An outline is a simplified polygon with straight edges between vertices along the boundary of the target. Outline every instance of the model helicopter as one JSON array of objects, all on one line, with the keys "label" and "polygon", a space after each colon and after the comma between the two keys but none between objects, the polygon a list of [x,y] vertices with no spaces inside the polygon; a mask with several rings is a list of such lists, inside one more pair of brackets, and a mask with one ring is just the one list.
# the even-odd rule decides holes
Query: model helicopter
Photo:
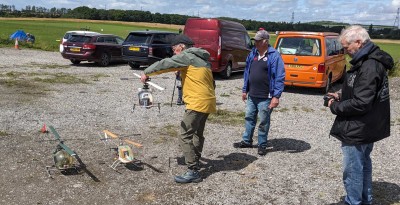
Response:
[{"label": "model helicopter", "polygon": [[[148,86],[150,85],[159,90],[164,90],[164,88],[154,83],[150,82],[150,79],[148,79],[143,85],[143,87],[138,89],[139,106],[148,109],[152,107],[158,107],[159,113],[160,111],[160,103],[155,104],[153,100],[152,91],[150,87]],[[141,78],[142,77],[138,74],[134,73],[135,76],[139,78]],[[132,111],[136,110],[135,109],[136,104],[134,104],[133,107]]]},{"label": "model helicopter", "polygon": [[135,166],[139,166],[140,162],[140,160],[136,159],[134,155],[134,153],[132,149],[129,145],[123,143],[127,143],[135,146],[142,149],[143,145],[138,143],[137,143],[130,140],[119,137],[115,134],[107,130],[103,130],[104,134],[104,138],[100,139],[105,142],[111,139],[116,139],[120,140],[120,142],[117,148],[110,148],[117,151],[116,156],[117,154],[116,160],[109,166],[113,169],[116,170],[117,166],[122,163],[123,164],[132,164]]},{"label": "model helicopter", "polygon": [[52,178],[50,171],[53,170],[57,170],[62,171],[60,172],[64,174],[71,173],[79,173],[80,170],[82,170],[90,176],[94,181],[99,182],[100,180],[89,171],[86,167],[86,166],[75,152],[66,145],[64,143],[61,139],[58,133],[53,126],[49,126],[50,131],[52,132],[56,140],[59,142],[53,154],[54,165],[50,166],[46,166],[46,170],[50,178],[51,176]]}]

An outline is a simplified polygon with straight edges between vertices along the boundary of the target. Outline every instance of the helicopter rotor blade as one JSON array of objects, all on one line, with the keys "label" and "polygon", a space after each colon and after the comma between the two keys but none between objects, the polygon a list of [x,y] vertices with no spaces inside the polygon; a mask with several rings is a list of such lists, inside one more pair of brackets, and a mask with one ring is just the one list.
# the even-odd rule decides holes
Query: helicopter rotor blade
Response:
[{"label": "helicopter rotor blade", "polygon": [[148,84],[156,88],[157,89],[162,91],[166,89],[152,82],[147,82]]},{"label": "helicopter rotor blade", "polygon": [[127,143],[128,143],[141,148],[142,146],[143,148],[143,145],[139,143],[137,143],[133,141],[127,139],[123,140]]},{"label": "helicopter rotor blade", "polygon": [[[151,82],[147,82],[147,83],[157,89],[162,91],[166,89],[156,84]],[[133,73],[136,77],[141,78],[141,76],[139,74],[135,73]]]},{"label": "helicopter rotor blade", "polygon": [[110,138],[118,139],[119,137],[113,133],[107,130],[103,130],[103,131],[106,135],[112,137]]}]

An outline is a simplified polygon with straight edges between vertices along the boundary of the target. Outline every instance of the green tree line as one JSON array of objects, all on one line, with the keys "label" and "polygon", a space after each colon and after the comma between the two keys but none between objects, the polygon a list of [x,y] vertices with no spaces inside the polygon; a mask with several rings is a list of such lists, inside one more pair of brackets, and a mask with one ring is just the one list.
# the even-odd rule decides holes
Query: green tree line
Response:
[{"label": "green tree line", "polygon": [[[17,10],[14,5],[8,5],[0,4],[0,17],[27,17],[50,18],[70,18],[96,20],[107,20],[133,22],[146,22],[168,24],[184,25],[187,19],[195,16],[182,15],[176,14],[168,14],[152,13],[148,11],[136,10],[127,10],[111,9],[107,10],[103,9],[90,8],[85,6],[78,7],[73,9],[59,8],[54,7],[50,9],[28,5],[25,9]],[[242,19],[223,17],[219,17],[219,19],[229,20],[241,23],[248,30],[258,30],[260,27],[272,32],[279,31],[303,31],[326,32],[334,32],[338,33],[349,24],[330,22],[317,22],[303,23],[299,22],[295,23],[287,22],[268,22]],[[389,27],[375,27],[372,25],[366,26],[367,27],[372,38],[396,39],[400,39],[400,29]]]}]

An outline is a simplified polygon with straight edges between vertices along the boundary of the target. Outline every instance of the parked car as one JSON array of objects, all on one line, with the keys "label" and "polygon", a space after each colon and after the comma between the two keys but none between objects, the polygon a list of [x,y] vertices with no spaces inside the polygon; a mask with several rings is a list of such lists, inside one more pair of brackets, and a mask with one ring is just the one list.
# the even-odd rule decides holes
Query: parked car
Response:
[{"label": "parked car", "polygon": [[337,38],[338,38],[339,34],[330,32],[297,32],[286,31],[282,32],[279,32],[274,46],[280,53],[284,61],[286,74],[285,79],[285,85],[290,85],[295,86],[306,87],[323,88],[327,86],[328,79],[331,74],[332,78],[332,82],[339,80],[346,71],[346,59],[341,45]]},{"label": "parked car", "polygon": [[63,44],[64,49],[63,50],[62,55],[65,59],[69,59],[73,64],[78,64],[82,61],[92,61],[96,62],[99,66],[108,66],[110,62],[123,61],[121,52],[122,46],[124,39],[118,36],[109,34],[94,34],[72,34],[70,38],[65,42]]},{"label": "parked car", "polygon": [[178,34],[176,33],[160,31],[131,31],[125,40],[122,45],[122,56],[124,60],[128,61],[129,66],[136,69],[140,67],[140,65],[149,65],[155,62],[173,55],[171,44],[172,39]]},{"label": "parked car", "polygon": [[195,43],[194,47],[200,47],[206,49],[210,54],[210,59],[212,71],[216,73],[220,73],[223,78],[229,78],[232,72],[244,70],[246,63],[246,59],[253,46],[247,31],[243,25],[236,22],[211,18],[189,18],[186,22],[184,30],[184,34],[191,38]]},{"label": "parked car", "polygon": [[88,31],[67,31],[64,35],[60,41],[60,52],[63,52],[64,47],[63,44],[65,42],[70,38],[72,34],[82,34],[80,35],[89,34],[100,34],[100,33]]}]

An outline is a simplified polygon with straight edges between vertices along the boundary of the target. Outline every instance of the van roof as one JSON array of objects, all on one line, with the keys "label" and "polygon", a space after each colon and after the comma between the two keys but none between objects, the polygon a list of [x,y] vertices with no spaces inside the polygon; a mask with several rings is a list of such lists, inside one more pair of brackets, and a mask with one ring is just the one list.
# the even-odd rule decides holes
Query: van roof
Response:
[{"label": "van roof", "polygon": [[339,34],[338,33],[330,32],[314,32],[298,31],[281,31],[277,33],[279,34],[277,35],[306,35],[323,36],[339,36]]},{"label": "van roof", "polygon": [[[185,29],[187,27],[193,26],[190,24],[188,24],[188,22],[192,21],[210,21],[208,22],[214,21],[219,22],[222,28],[226,28],[233,29],[241,31],[246,31],[246,28],[240,23],[228,20],[219,19],[215,18],[188,18],[185,25]],[[194,26],[195,28],[199,27],[200,23],[199,25]],[[206,26],[204,27],[209,27],[207,26]],[[194,24],[196,24],[195,22]]]}]

